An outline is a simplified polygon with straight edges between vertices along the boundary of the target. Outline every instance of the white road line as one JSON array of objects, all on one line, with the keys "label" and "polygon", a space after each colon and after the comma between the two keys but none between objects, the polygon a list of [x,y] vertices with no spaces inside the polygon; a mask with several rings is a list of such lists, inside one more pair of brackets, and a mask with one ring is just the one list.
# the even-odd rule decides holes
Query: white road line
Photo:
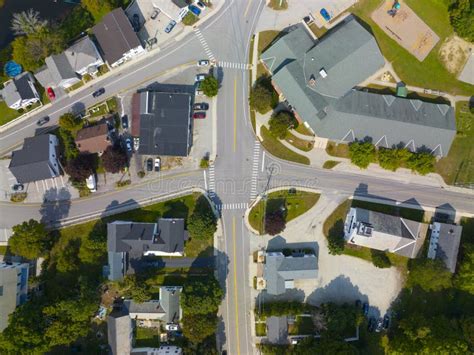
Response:
[{"label": "white road line", "polygon": [[264,170],[265,155],[265,151],[263,151],[262,158],[261,172],[265,171]]},{"label": "white road line", "polygon": [[203,170],[204,181],[205,187],[206,192],[208,189],[207,181],[206,172],[207,171]]}]

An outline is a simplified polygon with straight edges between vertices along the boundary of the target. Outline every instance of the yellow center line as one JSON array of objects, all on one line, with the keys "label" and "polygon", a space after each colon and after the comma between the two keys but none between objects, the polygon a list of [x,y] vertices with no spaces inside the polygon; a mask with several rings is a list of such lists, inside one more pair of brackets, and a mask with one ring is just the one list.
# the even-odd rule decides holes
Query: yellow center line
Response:
[{"label": "yellow center line", "polygon": [[246,11],[245,9],[244,17],[246,17],[249,10],[250,6],[252,2],[252,0],[249,0],[247,4]]},{"label": "yellow center line", "polygon": [[233,216],[232,225],[233,252],[233,270],[234,288],[234,292],[235,314],[235,322],[236,334],[237,350],[237,354],[240,355],[240,345],[239,330],[238,307],[237,284],[237,279],[236,268],[237,270],[236,261],[236,225],[235,216]]},{"label": "yellow center line", "polygon": [[234,119],[233,123],[234,127],[234,135],[233,150],[234,154],[236,152],[237,138],[237,117],[236,113],[237,103],[237,85],[236,78],[234,78]]}]

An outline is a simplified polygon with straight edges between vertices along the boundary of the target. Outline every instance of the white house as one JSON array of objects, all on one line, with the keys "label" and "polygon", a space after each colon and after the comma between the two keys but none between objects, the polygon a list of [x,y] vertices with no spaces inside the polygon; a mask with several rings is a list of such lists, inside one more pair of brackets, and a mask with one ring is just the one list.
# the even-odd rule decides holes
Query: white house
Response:
[{"label": "white house", "polygon": [[4,83],[4,89],[0,92],[3,98],[8,107],[17,110],[28,106],[40,101],[40,97],[34,85],[34,79],[30,72],[24,72],[10,80]]}]

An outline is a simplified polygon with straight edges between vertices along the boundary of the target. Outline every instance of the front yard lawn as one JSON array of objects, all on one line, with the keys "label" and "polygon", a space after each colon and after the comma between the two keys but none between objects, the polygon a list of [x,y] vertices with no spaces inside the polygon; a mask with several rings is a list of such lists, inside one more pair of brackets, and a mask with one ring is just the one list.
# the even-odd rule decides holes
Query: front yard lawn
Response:
[{"label": "front yard lawn", "polygon": [[135,347],[139,348],[144,347],[159,348],[160,344],[160,332],[158,328],[135,327]]},{"label": "front yard lawn", "polygon": [[297,190],[295,193],[291,193],[287,190],[274,191],[268,195],[266,205],[263,200],[260,200],[251,210],[249,214],[249,222],[251,226],[262,234],[263,232],[263,221],[264,213],[271,213],[279,209],[283,206],[286,208],[286,217],[285,219],[287,223],[293,219],[294,219],[306,212],[314,206],[320,198],[320,194],[304,191]]},{"label": "front yard lawn", "polygon": [[259,32],[258,47],[258,56],[260,57],[261,53],[264,52],[281,32],[276,30],[267,30],[269,31],[265,31]]},{"label": "front yard lawn", "polygon": [[469,102],[465,101],[463,102],[458,102],[456,106],[456,114],[457,134],[454,140],[448,155],[437,162],[436,167],[436,172],[441,175],[447,184],[454,185],[474,184],[474,113],[470,112],[469,106]]},{"label": "front yard lawn", "polygon": [[0,125],[3,125],[7,123],[20,116],[21,114],[16,110],[10,109],[3,100],[0,103]]},{"label": "front yard lawn", "polygon": [[299,154],[291,150],[285,146],[276,138],[275,138],[265,126],[261,126],[260,131],[261,136],[263,139],[261,143],[265,148],[268,152],[277,157],[282,159],[291,161],[302,164],[309,165],[310,161],[308,157]]},{"label": "front yard lawn", "polygon": [[285,140],[296,148],[303,151],[307,152],[313,149],[314,145],[312,141],[299,138],[294,135],[290,132],[287,132],[287,137],[286,135]]},{"label": "front yard lawn", "polygon": [[266,324],[265,322],[261,322],[259,323],[255,323],[256,332],[256,336],[266,336]]}]

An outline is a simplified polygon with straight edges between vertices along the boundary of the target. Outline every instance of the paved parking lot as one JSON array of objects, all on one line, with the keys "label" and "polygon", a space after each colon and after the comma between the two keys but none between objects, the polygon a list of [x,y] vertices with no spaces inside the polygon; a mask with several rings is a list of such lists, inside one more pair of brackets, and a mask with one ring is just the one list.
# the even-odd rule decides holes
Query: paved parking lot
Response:
[{"label": "paved parking lot", "polygon": [[328,0],[318,0],[317,3],[318,7],[311,13],[317,26],[322,27],[328,23],[319,12],[324,8],[327,11],[331,18],[331,20],[338,16],[347,9],[353,5],[358,1],[356,0],[340,0],[336,1]]}]

